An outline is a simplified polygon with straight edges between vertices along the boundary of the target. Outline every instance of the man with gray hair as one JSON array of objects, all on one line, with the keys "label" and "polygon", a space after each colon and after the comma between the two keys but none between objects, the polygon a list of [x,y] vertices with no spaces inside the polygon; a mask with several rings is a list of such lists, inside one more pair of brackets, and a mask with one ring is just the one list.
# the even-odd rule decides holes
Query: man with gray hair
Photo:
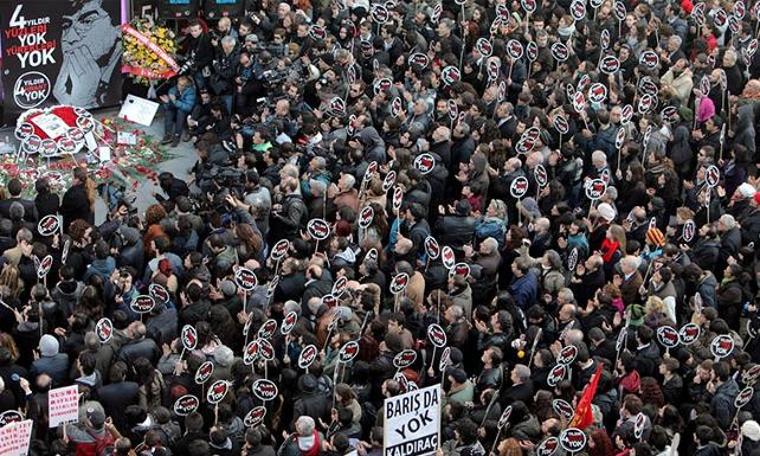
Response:
[{"label": "man with gray hair", "polygon": [[720,237],[719,261],[716,267],[715,271],[723,271],[728,263],[730,257],[736,258],[742,245],[741,232],[734,217],[729,214],[724,214],[719,218],[717,227]]},{"label": "man with gray hair", "polygon": [[636,256],[628,255],[620,259],[620,265],[621,273],[614,276],[613,283],[620,289],[623,300],[626,306],[636,303],[638,300],[638,288],[642,285],[643,281],[641,274],[638,270],[639,260]]},{"label": "man with gray hair", "polygon": [[465,245],[463,248],[465,255],[470,261],[481,266],[483,276],[489,283],[496,278],[501,260],[501,256],[498,249],[498,241],[492,237],[488,237],[480,243],[477,253],[470,245]]},{"label": "man with gray hair", "polygon": [[411,130],[416,132],[421,135],[426,133],[432,122],[432,119],[430,115],[430,106],[427,100],[423,98],[419,98],[412,104],[411,115],[407,121],[408,128]]},{"label": "man with gray hair", "polygon": [[432,142],[430,146],[430,152],[438,155],[449,170],[450,174],[459,170],[454,170],[451,166],[452,162],[451,151],[451,131],[448,127],[440,126],[433,131],[431,136]]},{"label": "man with gray hair", "polygon": [[323,434],[316,429],[315,421],[312,417],[306,416],[300,416],[296,421],[294,427],[295,433],[289,434],[283,430],[283,436],[285,440],[282,445],[277,454],[280,456],[293,456],[316,455],[321,453],[326,443]]},{"label": "man with gray hair", "polygon": [[510,374],[510,378],[512,385],[504,391],[501,397],[501,405],[505,407],[516,401],[521,401],[526,404],[530,404],[532,400],[534,390],[531,378],[531,371],[529,367],[523,364],[516,364]]},{"label": "man with gray hair", "polygon": [[328,193],[328,197],[334,200],[334,204],[337,211],[339,211],[345,207],[351,208],[354,212],[359,212],[359,193],[355,187],[356,183],[356,178],[350,173],[342,173],[337,184],[331,184]]}]

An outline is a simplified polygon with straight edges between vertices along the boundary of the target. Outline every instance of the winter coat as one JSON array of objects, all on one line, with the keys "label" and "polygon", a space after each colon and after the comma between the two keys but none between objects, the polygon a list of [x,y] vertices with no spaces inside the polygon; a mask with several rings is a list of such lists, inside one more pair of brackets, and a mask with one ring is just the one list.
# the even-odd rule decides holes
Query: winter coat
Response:
[{"label": "winter coat", "polygon": [[454,403],[458,403],[463,406],[467,402],[472,402],[474,398],[474,385],[468,380],[466,380],[461,389],[455,392],[448,392],[444,399],[444,404]]},{"label": "winter coat", "polygon": [[170,104],[177,109],[189,113],[192,111],[196,103],[196,98],[197,98],[195,89],[192,85],[187,87],[180,93],[175,86],[169,89],[168,94],[176,96],[172,102],[170,99]]},{"label": "winter coat", "polygon": [[473,305],[472,298],[472,291],[470,286],[467,283],[464,288],[465,289],[455,291],[451,295],[451,299],[452,303],[459,306],[464,310],[464,315],[468,322],[471,318]]},{"label": "winter coat", "polygon": [[64,230],[68,230],[69,225],[76,219],[82,219],[90,224],[94,224],[94,212],[89,203],[86,190],[84,184],[78,184],[69,188],[64,195],[60,209],[60,214],[62,215],[64,223]]},{"label": "winter coat", "polygon": [[301,196],[296,194],[287,194],[282,203],[282,210],[279,214],[275,214],[276,219],[280,222],[283,232],[279,235],[283,238],[292,238],[297,235],[301,227],[305,224],[307,209]]},{"label": "winter coat", "polygon": [[717,239],[699,239],[689,255],[690,259],[704,270],[711,270],[715,268],[720,256],[720,244]]},{"label": "winter coat", "polygon": [[496,217],[483,217],[476,221],[474,226],[475,236],[478,241],[481,241],[489,237],[494,238],[499,243],[499,247],[501,247],[504,241],[504,237],[506,230],[506,221]]},{"label": "winter coat", "polygon": [[537,418],[533,415],[529,415],[527,419],[516,424],[511,428],[510,435],[520,441],[525,440],[538,441],[542,435],[541,426]]},{"label": "winter coat", "polygon": [[44,373],[48,375],[52,378],[54,387],[60,386],[64,386],[68,377],[69,367],[69,360],[68,355],[61,353],[57,353],[52,356],[42,356],[32,363],[30,371],[30,378],[36,378],[37,375]]},{"label": "winter coat", "polygon": [[453,215],[441,217],[437,220],[435,227],[439,242],[444,245],[448,245],[455,250],[461,250],[462,246],[472,241],[475,228],[475,220],[471,217],[466,217]]},{"label": "winter coat", "polygon": [[510,287],[510,291],[515,301],[515,305],[524,310],[526,310],[534,304],[536,300],[538,291],[538,281],[533,271],[528,271],[525,275],[515,280]]},{"label": "winter coat", "polygon": [[697,291],[701,296],[705,306],[716,307],[716,291],[718,284],[717,280],[713,274],[707,271],[704,276],[701,277],[697,285]]},{"label": "winter coat", "polygon": [[740,390],[734,378],[730,378],[719,386],[718,386],[710,403],[711,410],[711,414],[715,417],[722,429],[727,430],[731,424],[735,413],[734,400]]},{"label": "winter coat", "polygon": [[371,161],[375,161],[379,164],[384,164],[386,160],[385,143],[375,128],[370,126],[361,130],[358,135],[364,147],[364,157],[371,162]]},{"label": "winter coat", "polygon": [[59,308],[63,311],[65,317],[69,317],[73,312],[79,301],[84,291],[85,286],[82,282],[76,281],[62,281],[56,285],[51,294],[52,299],[59,304]]},{"label": "winter coat", "polygon": [[744,146],[748,149],[750,158],[754,155],[756,150],[756,135],[754,110],[752,104],[746,104],[738,107],[737,117],[736,134],[734,138],[734,144],[740,144]]}]

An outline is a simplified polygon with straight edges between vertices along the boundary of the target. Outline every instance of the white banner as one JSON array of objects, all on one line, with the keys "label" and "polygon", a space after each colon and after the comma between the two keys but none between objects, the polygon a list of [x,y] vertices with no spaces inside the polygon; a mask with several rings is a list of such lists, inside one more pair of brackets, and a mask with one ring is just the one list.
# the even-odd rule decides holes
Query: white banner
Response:
[{"label": "white banner", "polygon": [[26,456],[29,451],[33,423],[31,419],[10,423],[0,429],[0,454],[7,456]]},{"label": "white banner", "polygon": [[384,456],[421,456],[434,454],[440,443],[441,391],[441,385],[437,384],[426,388],[413,391],[385,400],[384,405],[384,431],[383,452]]}]

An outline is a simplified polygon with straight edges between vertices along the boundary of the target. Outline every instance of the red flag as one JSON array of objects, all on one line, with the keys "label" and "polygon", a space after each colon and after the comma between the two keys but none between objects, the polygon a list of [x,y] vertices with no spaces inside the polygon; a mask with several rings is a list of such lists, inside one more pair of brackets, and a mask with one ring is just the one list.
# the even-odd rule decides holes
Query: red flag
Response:
[{"label": "red flag", "polygon": [[591,403],[596,393],[602,370],[603,365],[600,363],[598,366],[589,383],[585,388],[579,401],[576,407],[575,413],[569,425],[569,427],[584,429],[593,423],[593,417]]}]

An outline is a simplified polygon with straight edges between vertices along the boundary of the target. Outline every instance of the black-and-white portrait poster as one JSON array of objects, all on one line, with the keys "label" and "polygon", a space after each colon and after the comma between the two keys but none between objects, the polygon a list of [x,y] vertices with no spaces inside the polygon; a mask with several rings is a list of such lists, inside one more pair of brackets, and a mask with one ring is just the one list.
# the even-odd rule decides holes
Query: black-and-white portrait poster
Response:
[{"label": "black-and-white portrait poster", "polygon": [[2,21],[2,66],[4,121],[11,122],[19,113],[28,109],[57,104],[66,104],[87,108],[93,108],[119,104],[121,88],[120,62],[122,52],[120,26],[127,10],[121,4],[127,0],[37,0],[16,2],[0,1],[0,17]]}]

